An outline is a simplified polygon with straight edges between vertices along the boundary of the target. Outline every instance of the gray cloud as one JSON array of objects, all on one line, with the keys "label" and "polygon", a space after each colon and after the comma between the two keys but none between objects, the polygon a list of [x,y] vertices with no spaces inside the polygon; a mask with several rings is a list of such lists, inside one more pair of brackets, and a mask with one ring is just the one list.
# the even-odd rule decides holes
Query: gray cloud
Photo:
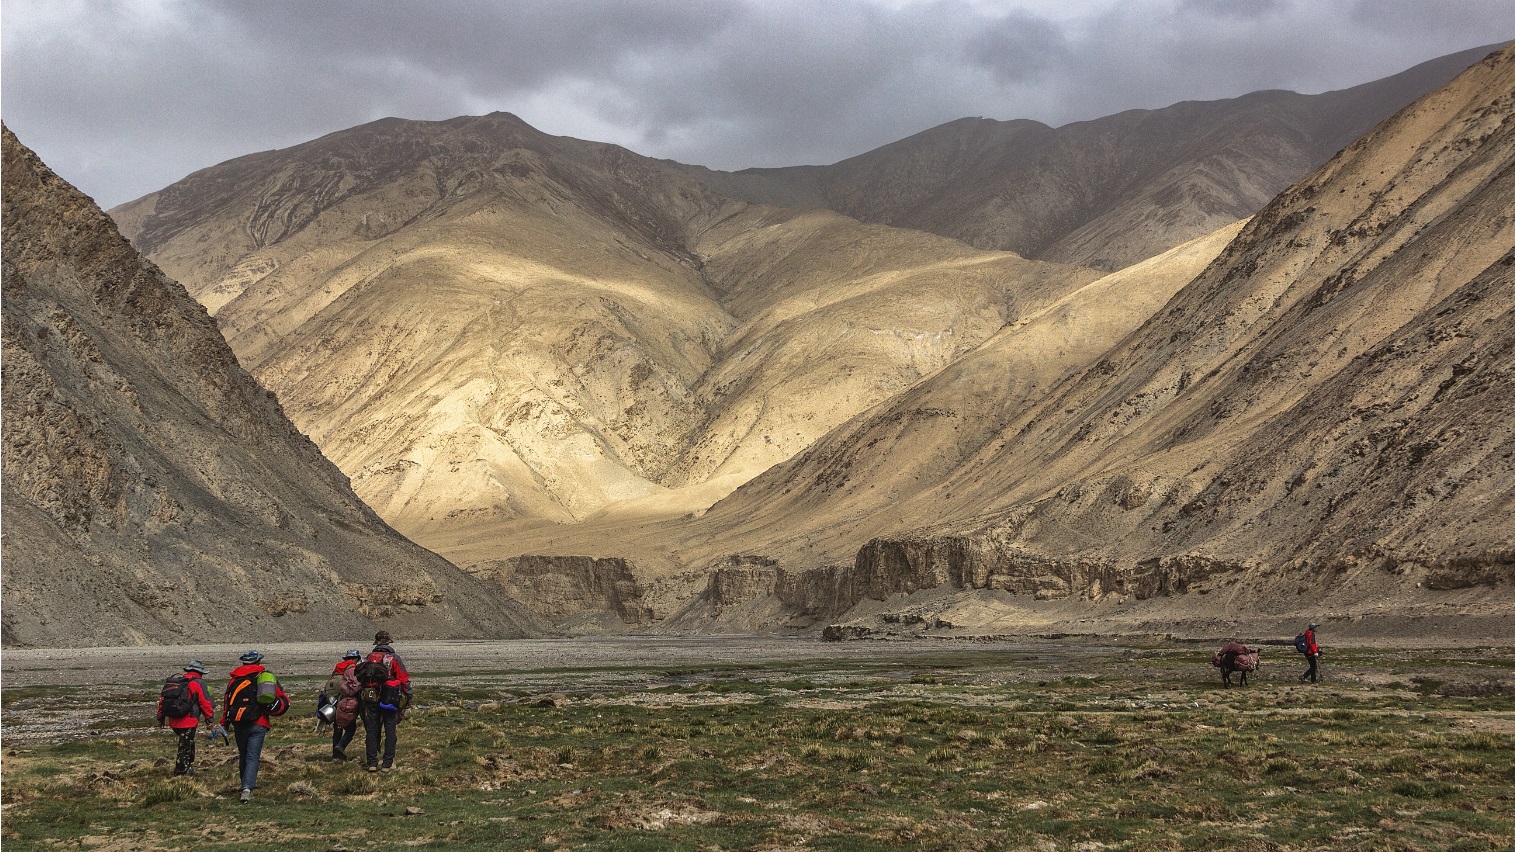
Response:
[{"label": "gray cloud", "polygon": [[617,143],[644,154],[726,168],[834,162],[961,116],[1038,119],[1054,125],[1128,109],[1160,107],[1181,100],[1231,97],[1267,87],[1312,92],[1357,85],[1452,51],[1510,39],[1516,24],[1509,0],[1072,0],[1056,4],[1019,0],[517,0],[297,2],[291,0],[0,0],[0,86],[6,123],[62,175],[109,207],[158,189],[193,171],[239,155],[289,145],[385,116],[433,120],[504,109],[547,132]]}]

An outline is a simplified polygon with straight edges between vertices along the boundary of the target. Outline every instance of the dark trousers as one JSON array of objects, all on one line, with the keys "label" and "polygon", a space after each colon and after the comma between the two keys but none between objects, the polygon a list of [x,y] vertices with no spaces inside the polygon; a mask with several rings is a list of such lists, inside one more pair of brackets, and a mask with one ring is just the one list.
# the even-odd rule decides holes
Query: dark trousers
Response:
[{"label": "dark trousers", "polygon": [[362,712],[366,735],[366,765],[371,766],[379,765],[378,759],[380,744],[381,725],[383,726],[384,742],[383,765],[388,766],[393,764],[396,750],[398,711],[384,710],[376,703],[364,703]]},{"label": "dark trousers", "polygon": [[356,719],[346,726],[340,727],[334,726],[332,739],[333,757],[342,756],[355,735],[357,724]]},{"label": "dark trousers", "polygon": [[1314,683],[1317,681],[1318,673],[1318,655],[1312,654],[1307,654],[1308,666],[1308,670],[1301,676],[1300,680]]},{"label": "dark trousers", "polygon": [[263,743],[268,729],[254,722],[234,723],[234,736],[239,752],[238,770],[241,787],[245,789],[255,789]]},{"label": "dark trousers", "polygon": [[177,743],[176,760],[173,775],[182,775],[193,768],[195,757],[197,727],[192,726],[186,728],[174,729],[178,739]]}]

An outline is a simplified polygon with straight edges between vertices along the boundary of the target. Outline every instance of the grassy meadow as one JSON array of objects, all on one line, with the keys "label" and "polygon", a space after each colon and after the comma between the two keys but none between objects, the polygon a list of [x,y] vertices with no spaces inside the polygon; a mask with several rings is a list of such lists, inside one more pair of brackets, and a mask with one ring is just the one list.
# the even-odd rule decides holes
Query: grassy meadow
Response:
[{"label": "grassy meadow", "polygon": [[884,644],[870,663],[757,663],[639,673],[638,688],[627,688],[623,671],[564,670],[558,706],[509,672],[421,673],[416,706],[402,723],[396,771],[369,775],[358,760],[335,763],[311,716],[318,679],[285,681],[298,703],[269,734],[255,800],[238,804],[234,749],[201,740],[197,778],[171,778],[174,737],[152,726],[153,681],[105,713],[84,691],[34,687],[4,690],[5,722],[42,708],[93,707],[92,735],[4,742],[1,832],[7,849],[245,849],[249,843],[321,850],[436,848],[690,850],[1014,849],[1047,850],[1511,850],[1513,843],[1512,649],[1439,651],[1331,651],[1317,686],[1297,684],[1298,656],[1279,649],[1249,686],[1223,689],[1205,647],[1116,648],[1123,664],[1095,671],[1096,655],[1046,648],[994,653],[968,647],[896,660]]}]

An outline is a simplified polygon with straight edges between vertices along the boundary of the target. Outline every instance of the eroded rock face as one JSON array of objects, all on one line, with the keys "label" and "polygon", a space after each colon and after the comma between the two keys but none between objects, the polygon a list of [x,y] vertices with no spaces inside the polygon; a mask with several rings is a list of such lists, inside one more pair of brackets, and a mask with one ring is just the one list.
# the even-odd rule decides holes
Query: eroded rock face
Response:
[{"label": "eroded rock face", "polygon": [[868,585],[850,565],[788,571],[762,556],[733,555],[700,569],[671,574],[644,569],[627,559],[580,556],[522,556],[473,565],[468,572],[517,600],[554,628],[579,632],[766,632],[781,623],[803,628],[846,611],[869,593]]},{"label": "eroded rock face", "polygon": [[638,626],[653,623],[656,614],[644,599],[646,590],[627,560],[619,558],[598,558],[583,556],[523,556],[472,566],[468,569],[474,576],[497,585],[513,598],[522,601],[541,617],[560,626],[586,615],[613,614],[623,625]]},{"label": "eroded rock face", "polygon": [[1220,575],[1256,571],[1260,566],[1253,562],[1215,559],[1189,554],[1159,557],[1126,564],[1095,558],[1051,558],[1025,553],[999,551],[990,540],[966,536],[946,536],[938,538],[875,539],[860,549],[856,566],[866,597],[878,600],[946,586],[955,589],[987,589],[1044,600],[1068,599],[1098,600],[1107,596],[1128,597],[1138,600],[1186,593],[1194,584]]},{"label": "eroded rock face", "polygon": [[253,642],[362,637],[381,623],[399,636],[522,635],[512,608],[445,561],[398,536],[354,495],[346,479],[284,415],[277,400],[243,372],[208,314],[177,284],[139,256],[91,201],[54,175],[6,129],[3,133],[4,170],[3,343],[4,642],[7,647],[162,642]]}]

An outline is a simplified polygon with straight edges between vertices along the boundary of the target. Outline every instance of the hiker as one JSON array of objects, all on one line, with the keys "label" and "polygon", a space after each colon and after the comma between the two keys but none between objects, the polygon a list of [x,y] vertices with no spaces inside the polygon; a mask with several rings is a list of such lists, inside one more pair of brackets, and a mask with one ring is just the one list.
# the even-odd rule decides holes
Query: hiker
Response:
[{"label": "hiker", "polygon": [[333,726],[332,743],[332,760],[346,761],[345,750],[355,735],[359,708],[358,695],[361,688],[353,670],[363,655],[360,649],[348,649],[335,666],[318,699],[318,706],[334,705],[331,721]]},{"label": "hiker", "polygon": [[1299,679],[1302,682],[1316,683],[1318,675],[1318,660],[1321,655],[1315,632],[1319,625],[1312,621],[1303,635],[1306,655],[1309,667],[1306,672],[1301,675]]},{"label": "hiker", "polygon": [[288,709],[289,700],[275,676],[261,665],[263,655],[255,650],[248,650],[238,658],[241,665],[231,671],[223,702],[221,725],[223,730],[230,721],[233,727],[239,754],[238,767],[240,786],[240,803],[250,803],[255,788],[264,738],[271,725],[269,716],[280,716]]},{"label": "hiker", "polygon": [[[392,640],[387,631],[380,631],[375,636],[374,647],[365,659],[353,669],[362,686],[360,697],[366,736],[366,767],[369,772],[393,769],[397,738],[397,724],[411,699],[410,677],[403,663],[390,644]],[[382,765],[379,761],[381,724],[383,728],[384,746]]]},{"label": "hiker", "polygon": [[182,669],[182,674],[173,676],[165,682],[157,707],[156,718],[160,728],[166,724],[176,733],[178,740],[173,776],[195,776],[196,772],[194,767],[198,721],[202,717],[210,719],[214,712],[214,706],[203,687],[202,678],[206,671],[200,660],[193,660]]}]

